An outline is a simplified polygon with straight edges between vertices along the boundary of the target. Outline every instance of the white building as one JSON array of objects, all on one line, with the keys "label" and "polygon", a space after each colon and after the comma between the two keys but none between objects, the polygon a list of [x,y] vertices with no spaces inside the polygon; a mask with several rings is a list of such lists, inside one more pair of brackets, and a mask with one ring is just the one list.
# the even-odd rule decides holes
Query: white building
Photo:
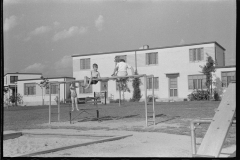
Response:
[{"label": "white building", "polygon": [[[199,66],[204,66],[206,63],[207,56],[211,56],[216,64],[217,70],[215,74],[220,81],[222,81],[223,72],[235,71],[235,66],[230,67],[225,66],[225,50],[221,45],[216,42],[206,42],[204,43],[200,43],[170,46],[155,48],[150,48],[147,46],[141,48],[143,49],[111,52],[87,54],[76,55],[72,55],[73,63],[73,77],[77,80],[83,80],[85,75],[86,76],[90,77],[90,71],[94,63],[98,64],[98,70],[100,73],[101,77],[110,77],[116,64],[114,60],[116,56],[125,59],[127,63],[134,67],[134,69],[138,71],[138,74],[154,75],[155,79],[155,94],[158,98],[157,101],[182,100],[187,98],[188,94],[192,93],[194,89],[202,89],[206,88],[205,84],[206,78],[201,72],[201,68]],[[78,90],[78,97],[83,97],[92,96],[93,92],[106,91],[108,96],[114,97],[114,99],[119,99],[119,94],[117,87],[116,82],[112,80],[105,82],[99,82],[95,85],[93,85],[87,90],[82,89]],[[130,93],[125,93],[125,98],[130,99],[133,93],[132,82],[127,84],[131,91]],[[151,79],[147,80],[148,95],[151,95]],[[144,98],[143,85],[140,86],[141,92]],[[131,75],[130,70],[127,74]],[[143,78],[141,78],[141,79],[143,83]]]},{"label": "white building", "polygon": [[17,73],[8,73],[4,75],[4,88],[7,88],[8,90],[8,91],[4,96],[4,101],[8,101],[6,100],[11,96],[15,96],[17,92],[18,94],[17,85],[17,81],[23,79],[28,79],[39,78],[43,75],[40,73],[21,73],[15,72]]},{"label": "white building", "polygon": [[[39,85],[41,81],[44,81],[40,78],[35,78],[37,79],[26,79],[18,80],[17,82],[18,84],[17,85],[18,93],[23,97],[23,101],[21,105],[27,106],[32,105],[30,106],[39,105],[48,105],[49,103],[49,89],[41,88]],[[70,84],[68,83],[66,84],[60,84],[60,103],[65,102],[66,99],[70,98],[70,87],[69,89]],[[58,84],[51,84],[51,104],[57,104],[56,97],[58,97]],[[46,78],[50,81],[49,82],[57,81],[61,82],[62,81],[72,81],[76,79],[72,77],[53,77],[51,78]]]}]

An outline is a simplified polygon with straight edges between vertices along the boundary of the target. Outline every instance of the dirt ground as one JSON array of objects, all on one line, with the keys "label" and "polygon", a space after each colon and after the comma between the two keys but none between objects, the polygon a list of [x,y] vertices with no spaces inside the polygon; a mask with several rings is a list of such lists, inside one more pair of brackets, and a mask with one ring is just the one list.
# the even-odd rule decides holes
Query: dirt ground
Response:
[{"label": "dirt ground", "polygon": [[[175,128],[175,129],[183,127],[180,122],[169,123],[167,122],[158,123],[154,126],[150,126],[146,127],[145,121],[142,119],[140,120],[108,120],[100,122],[94,121],[75,122],[71,124],[68,122],[57,122],[42,124],[43,129],[22,130],[23,136],[14,139],[4,140],[3,149],[4,157],[8,157],[17,156],[38,151],[50,149],[93,141],[112,136],[131,135],[122,139],[73,148],[50,153],[35,155],[38,157],[191,157],[191,136],[187,135],[161,133],[167,128]],[[42,134],[46,133],[50,134],[77,135],[89,135],[88,138],[72,138],[71,136],[59,137],[46,137],[25,135],[25,133],[36,134]],[[227,157],[236,150],[236,145],[232,145],[222,150],[221,157]],[[197,138],[197,143],[201,143],[201,138]],[[100,138],[93,138],[97,135]],[[3,134],[11,132],[12,131],[8,131]]]}]

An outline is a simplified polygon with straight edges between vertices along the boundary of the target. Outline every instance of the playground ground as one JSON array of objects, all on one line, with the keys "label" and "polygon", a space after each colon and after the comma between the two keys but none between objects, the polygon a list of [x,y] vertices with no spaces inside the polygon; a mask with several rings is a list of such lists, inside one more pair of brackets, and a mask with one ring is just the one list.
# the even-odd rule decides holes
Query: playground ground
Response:
[{"label": "playground ground", "polygon": [[[156,103],[155,109],[156,115],[156,125],[145,126],[145,114],[144,103],[133,103],[127,102],[120,106],[117,103],[105,105],[99,105],[100,111],[101,122],[94,120],[82,120],[87,114],[82,115],[71,124],[69,122],[69,105],[61,105],[61,122],[57,122],[57,114],[52,114],[52,123],[48,125],[48,106],[14,107],[4,108],[4,129],[5,133],[10,132],[22,131],[26,132],[45,133],[49,132],[56,133],[71,133],[108,135],[131,135],[131,136],[118,140],[84,146],[65,150],[46,154],[36,155],[40,157],[191,157],[190,121],[194,119],[205,118],[212,118],[215,114],[214,109],[217,108],[220,102],[214,101],[199,101],[195,102],[166,102]],[[4,156],[14,156],[36,151],[54,148],[63,146],[92,141],[92,139],[83,139],[73,140],[73,138],[63,138],[51,137],[53,138],[34,137],[28,138],[22,135],[21,137],[4,141],[3,146]],[[236,128],[231,126],[229,133],[223,146],[223,150],[221,156],[227,156],[236,149]],[[196,131],[197,141],[199,144],[209,125],[202,125]],[[52,106],[52,113],[57,113],[57,106]],[[92,115],[96,115],[96,111],[89,111]],[[78,112],[74,111],[72,116],[76,117]],[[93,107],[91,105],[86,107]]]}]

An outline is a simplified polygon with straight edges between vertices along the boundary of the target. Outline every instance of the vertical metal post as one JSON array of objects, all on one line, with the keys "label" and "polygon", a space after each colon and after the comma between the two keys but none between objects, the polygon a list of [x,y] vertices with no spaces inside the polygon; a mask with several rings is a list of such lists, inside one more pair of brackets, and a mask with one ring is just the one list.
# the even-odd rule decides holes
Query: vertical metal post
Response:
[{"label": "vertical metal post", "polygon": [[155,124],[155,102],[154,89],[154,75],[152,78],[152,92],[153,106],[153,116],[154,126]]},{"label": "vertical metal post", "polygon": [[148,126],[148,122],[147,111],[147,78],[145,74],[144,79],[144,83],[145,97],[145,110],[146,124],[146,128]]},{"label": "vertical metal post", "polygon": [[15,82],[15,106],[17,106],[17,82]]},{"label": "vertical metal post", "polygon": [[60,121],[60,83],[58,83],[58,121]]},{"label": "vertical metal post", "polygon": [[120,85],[121,81],[120,80],[118,86],[119,84],[119,106],[121,106],[121,90]]},{"label": "vertical metal post", "polygon": [[51,124],[51,83],[49,83],[49,124]]},{"label": "vertical metal post", "polygon": [[107,95],[107,91],[105,91],[105,106],[106,104],[106,100],[107,96],[106,98]]},{"label": "vertical metal post", "polygon": [[191,128],[191,140],[192,150],[192,154],[196,154],[196,144],[195,131],[195,127],[194,122],[191,122],[190,126]]}]

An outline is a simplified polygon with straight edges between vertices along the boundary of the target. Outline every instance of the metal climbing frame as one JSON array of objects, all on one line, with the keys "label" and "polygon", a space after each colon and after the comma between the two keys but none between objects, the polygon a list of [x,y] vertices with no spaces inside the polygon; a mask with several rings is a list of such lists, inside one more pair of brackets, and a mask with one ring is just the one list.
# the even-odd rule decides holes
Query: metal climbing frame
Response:
[{"label": "metal climbing frame", "polygon": [[[155,126],[155,105],[154,88],[154,76],[152,75],[141,74],[141,75],[122,76],[120,76],[104,77],[96,79],[97,80],[114,80],[124,78],[138,78],[142,77],[144,78],[144,82],[145,98],[145,112],[146,126],[148,126],[148,123],[152,121]],[[64,83],[79,82],[79,80],[76,80],[72,81],[53,81],[49,82],[49,124],[51,124],[51,84],[58,84],[58,114],[58,121],[60,121],[60,84]],[[147,78],[151,78],[152,80],[152,111],[148,111],[148,107],[147,88]],[[149,119],[147,118],[151,116],[152,116],[152,119]],[[147,114],[149,113],[153,114],[151,115]]]}]

